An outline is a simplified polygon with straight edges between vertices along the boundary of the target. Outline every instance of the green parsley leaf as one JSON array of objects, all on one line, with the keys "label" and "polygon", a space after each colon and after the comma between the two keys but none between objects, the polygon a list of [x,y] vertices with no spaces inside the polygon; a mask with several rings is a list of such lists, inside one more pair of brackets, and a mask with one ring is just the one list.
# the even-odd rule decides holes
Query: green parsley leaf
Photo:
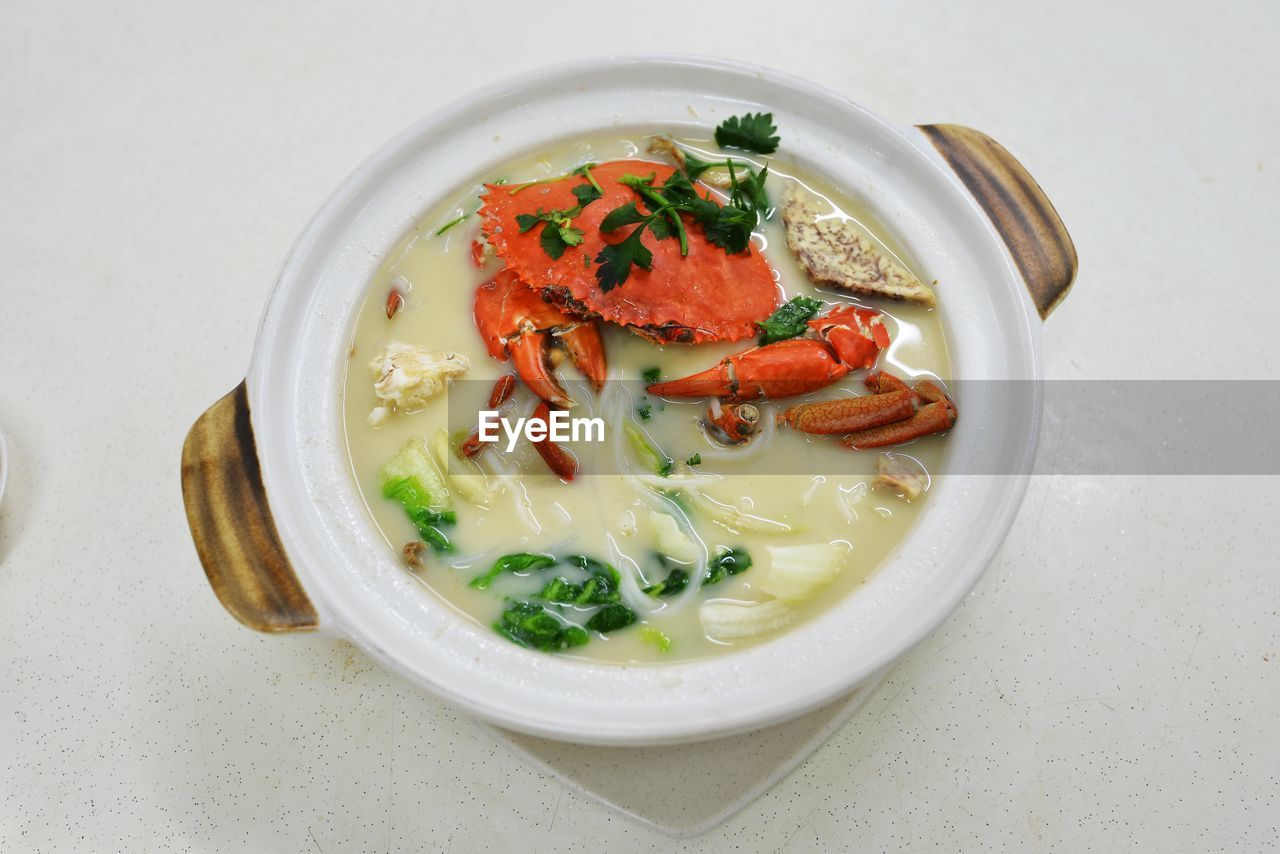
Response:
[{"label": "green parsley leaf", "polygon": [[645,221],[647,216],[639,212],[635,202],[629,202],[611,211],[605,216],[600,225],[600,231],[607,233],[611,232],[623,227]]},{"label": "green parsley leaf", "polygon": [[637,407],[637,415],[643,420],[650,420],[652,417],[652,405],[646,402]]},{"label": "green parsley leaf", "polygon": [[718,208],[716,222],[704,226],[705,235],[710,242],[723,249],[729,254],[733,254],[744,251],[748,248],[752,231],[758,222],[755,212],[728,205]]},{"label": "green parsley leaf", "polygon": [[570,227],[562,227],[553,222],[546,222],[540,234],[540,244],[545,253],[553,260],[558,260],[570,245],[575,245],[566,240],[565,232],[577,232],[576,243],[580,243],[583,235],[580,230]]},{"label": "green parsley leaf", "polygon": [[644,370],[642,376],[645,383],[650,384],[658,382],[662,375],[662,371],[660,367],[654,366]]},{"label": "green parsley leaf", "polygon": [[525,233],[535,227],[539,222],[543,221],[541,208],[539,208],[537,214],[517,214],[516,219],[520,232]]},{"label": "green parsley leaf", "polygon": [[581,184],[572,188],[572,192],[578,200],[579,210],[585,207],[603,196],[602,191],[592,184]]},{"label": "green parsley leaf", "polygon": [[772,113],[748,113],[742,116],[733,116],[721,123],[715,130],[715,138],[717,145],[723,148],[734,148],[764,154],[770,154],[777,150],[780,139],[776,134],[777,129],[773,122]]},{"label": "green parsley leaf", "polygon": [[614,244],[606,245],[596,257],[597,268],[595,275],[602,292],[606,293],[627,281],[633,264],[649,271],[652,266],[652,253],[640,240],[645,227],[639,226],[626,239]]},{"label": "green parsley leaf", "polygon": [[798,336],[805,331],[807,322],[823,305],[822,301],[802,295],[798,295],[778,308],[767,320],[755,322],[762,330],[761,344],[768,344]]}]

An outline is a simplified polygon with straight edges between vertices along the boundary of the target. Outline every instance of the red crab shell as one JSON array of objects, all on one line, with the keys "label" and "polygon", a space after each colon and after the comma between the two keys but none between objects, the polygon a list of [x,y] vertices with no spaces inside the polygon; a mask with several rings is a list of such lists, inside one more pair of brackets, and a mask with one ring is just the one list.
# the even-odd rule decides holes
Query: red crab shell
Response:
[{"label": "red crab shell", "polygon": [[625,174],[654,175],[658,185],[674,172],[674,167],[659,163],[631,160],[603,163],[590,171],[603,190],[603,197],[588,205],[572,224],[586,233],[581,245],[568,248],[558,260],[551,259],[540,246],[540,226],[521,234],[515,218],[519,214],[575,207],[577,200],[571,189],[587,180],[577,175],[520,189],[512,185],[488,185],[481,212],[485,237],[518,278],[572,312],[586,316],[597,316],[658,340],[691,343],[740,340],[757,334],[756,322],[769,316],[778,305],[779,291],[767,262],[754,246],[733,256],[707,241],[700,229],[686,217],[689,252],[682,258],[676,238],[657,240],[647,231],[641,239],[653,254],[652,270],[633,267],[626,282],[604,294],[596,281],[594,260],[605,244],[622,241],[636,226],[628,226],[605,236],[598,228],[606,213],[631,201],[646,209],[637,193],[617,180]]}]

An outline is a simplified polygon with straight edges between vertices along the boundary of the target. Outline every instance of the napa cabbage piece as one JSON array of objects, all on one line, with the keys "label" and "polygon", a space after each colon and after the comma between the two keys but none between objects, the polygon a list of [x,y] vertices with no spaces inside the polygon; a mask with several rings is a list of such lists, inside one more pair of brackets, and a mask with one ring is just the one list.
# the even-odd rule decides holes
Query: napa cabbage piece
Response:
[{"label": "napa cabbage piece", "polygon": [[716,523],[735,532],[766,534],[784,534],[794,531],[791,525],[768,518],[746,513],[735,505],[723,503],[696,489],[688,489],[685,493],[692,507]]},{"label": "napa cabbage piece", "polygon": [[487,476],[476,462],[461,455],[447,429],[441,428],[437,433],[434,440],[434,449],[437,460],[442,471],[461,497],[474,504],[487,507],[493,502],[494,494]]},{"label": "napa cabbage piece", "polygon": [[778,598],[751,604],[718,600],[712,600],[703,604],[699,611],[699,618],[704,633],[713,640],[727,641],[748,638],[776,631],[789,625],[795,617],[794,611],[788,603]]},{"label": "napa cabbage piece", "polygon": [[651,511],[649,517],[656,541],[656,548],[661,554],[682,563],[692,563],[699,559],[700,553],[698,546],[685,532],[674,517],[666,513]]},{"label": "napa cabbage piece", "polygon": [[768,569],[756,585],[762,591],[783,600],[800,600],[810,596],[819,588],[833,581],[843,569],[849,554],[847,546],[837,543],[816,543],[791,546],[766,546],[771,561]]},{"label": "napa cabbage piece", "polygon": [[456,525],[456,515],[450,493],[443,476],[432,457],[424,438],[410,439],[384,466],[379,473],[382,495],[401,504],[423,540],[438,552],[450,551],[454,548],[444,529]]},{"label": "napa cabbage piece", "polygon": [[674,460],[658,447],[645,430],[644,430],[633,421],[628,418],[624,423],[624,432],[638,460],[643,467],[664,478],[670,475],[674,466]]}]

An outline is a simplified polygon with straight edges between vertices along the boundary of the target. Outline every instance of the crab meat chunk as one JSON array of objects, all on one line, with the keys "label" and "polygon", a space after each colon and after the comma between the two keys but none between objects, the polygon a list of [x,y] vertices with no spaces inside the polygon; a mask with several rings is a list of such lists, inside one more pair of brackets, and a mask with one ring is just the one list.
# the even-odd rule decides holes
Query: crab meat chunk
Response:
[{"label": "crab meat chunk", "polygon": [[381,423],[394,411],[412,412],[423,408],[429,400],[444,390],[453,378],[463,375],[470,367],[468,359],[460,354],[449,351],[432,351],[424,347],[393,340],[368,366],[375,377],[374,392],[381,404],[371,411],[368,421],[375,426]]},{"label": "crab meat chunk", "polygon": [[929,476],[920,463],[908,456],[888,453],[882,453],[877,460],[877,473],[873,482],[874,488],[886,488],[896,493],[899,497],[910,501],[915,499],[929,487]]}]

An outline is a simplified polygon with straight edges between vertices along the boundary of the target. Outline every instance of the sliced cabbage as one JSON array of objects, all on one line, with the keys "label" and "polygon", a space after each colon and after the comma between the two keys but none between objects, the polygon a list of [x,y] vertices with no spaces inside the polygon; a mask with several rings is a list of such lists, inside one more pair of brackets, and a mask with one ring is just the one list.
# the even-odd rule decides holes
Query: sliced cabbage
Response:
[{"label": "sliced cabbage", "polygon": [[437,433],[434,440],[434,451],[441,468],[457,491],[465,499],[477,505],[486,506],[491,504],[494,494],[487,477],[475,461],[461,456],[455,449],[446,428],[441,428]]},{"label": "sliced cabbage", "polygon": [[664,555],[682,563],[692,563],[698,560],[700,553],[698,546],[681,528],[675,518],[668,514],[650,510],[649,517],[650,523],[655,535],[657,550]]},{"label": "sliced cabbage", "polygon": [[770,556],[770,564],[763,577],[755,585],[758,589],[783,600],[797,600],[806,598],[838,576],[844,567],[848,554],[847,547],[842,544],[816,543],[796,546],[766,546]]},{"label": "sliced cabbage", "polygon": [[723,503],[695,489],[689,489],[686,493],[693,507],[715,522],[733,531],[766,534],[778,534],[791,533],[793,529],[791,525],[768,518],[749,514],[734,505]]},{"label": "sliced cabbage", "polygon": [[748,604],[719,600],[706,601],[700,608],[699,617],[704,633],[714,640],[729,640],[742,639],[772,632],[787,626],[795,616],[789,604],[779,599],[771,599],[763,602]]}]

